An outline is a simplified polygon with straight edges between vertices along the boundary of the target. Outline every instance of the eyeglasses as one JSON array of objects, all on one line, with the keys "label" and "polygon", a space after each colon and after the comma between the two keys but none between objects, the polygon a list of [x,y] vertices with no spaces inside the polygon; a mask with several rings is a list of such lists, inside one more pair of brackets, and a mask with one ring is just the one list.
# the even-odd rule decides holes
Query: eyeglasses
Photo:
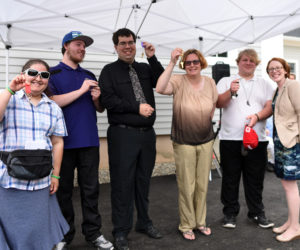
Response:
[{"label": "eyeglasses", "polygon": [[196,65],[200,64],[200,60],[194,60],[192,61],[185,61],[184,64],[186,66],[190,66],[191,64]]},{"label": "eyeglasses", "polygon": [[29,76],[33,77],[37,77],[39,74],[41,78],[44,79],[49,79],[50,75],[50,73],[46,71],[38,71],[34,69],[28,68],[30,69],[27,69],[23,72]]},{"label": "eyeglasses", "polygon": [[135,45],[135,42],[133,41],[130,41],[126,42],[119,42],[118,45],[122,47],[126,47],[126,45],[131,46]]},{"label": "eyeglasses", "polygon": [[268,72],[280,71],[283,67],[282,66],[278,67],[280,66],[274,68],[270,68],[269,67]]}]

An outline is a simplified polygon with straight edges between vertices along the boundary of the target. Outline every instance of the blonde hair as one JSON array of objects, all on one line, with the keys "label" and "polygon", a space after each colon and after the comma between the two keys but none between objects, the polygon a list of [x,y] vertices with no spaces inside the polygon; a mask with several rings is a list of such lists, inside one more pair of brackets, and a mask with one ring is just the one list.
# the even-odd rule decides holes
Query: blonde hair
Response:
[{"label": "blonde hair", "polygon": [[243,55],[247,56],[257,65],[261,62],[258,57],[257,52],[253,49],[246,49],[244,50],[239,52],[239,54],[236,60],[237,64],[238,64],[241,59]]}]

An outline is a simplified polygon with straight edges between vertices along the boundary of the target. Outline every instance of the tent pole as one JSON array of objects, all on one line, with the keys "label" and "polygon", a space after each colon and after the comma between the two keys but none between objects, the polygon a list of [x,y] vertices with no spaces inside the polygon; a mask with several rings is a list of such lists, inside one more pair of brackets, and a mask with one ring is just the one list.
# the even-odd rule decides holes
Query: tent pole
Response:
[{"label": "tent pole", "polygon": [[137,9],[140,7],[136,4],[136,0],[134,6],[134,31],[136,34],[137,37],[137,29],[138,15],[137,16],[138,12]]},{"label": "tent pole", "polygon": [[132,8],[127,20],[125,26],[124,27],[126,28],[128,24],[134,9],[135,8]]},{"label": "tent pole", "polygon": [[117,16],[114,28],[113,30],[115,31],[118,23],[121,9],[122,5],[122,0],[120,0],[120,3]]},{"label": "tent pole", "polygon": [[6,64],[5,64],[6,80],[6,86],[8,86],[9,82],[9,50],[11,46],[7,45],[6,46],[6,54],[5,58]]},{"label": "tent pole", "polygon": [[136,36],[138,36],[138,34],[146,18],[146,16],[147,16],[152,5],[152,4],[156,2],[155,0],[152,0],[146,12],[140,25],[137,31],[136,32]]}]

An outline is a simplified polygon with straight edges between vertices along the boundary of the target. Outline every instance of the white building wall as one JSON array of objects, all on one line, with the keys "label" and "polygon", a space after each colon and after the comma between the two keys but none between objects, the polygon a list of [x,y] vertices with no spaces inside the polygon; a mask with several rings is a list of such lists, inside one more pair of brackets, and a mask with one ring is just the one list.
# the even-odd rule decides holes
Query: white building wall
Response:
[{"label": "white building wall", "polygon": [[[9,49],[9,59],[8,63],[9,67],[9,73],[8,75],[9,81],[20,72],[22,65],[30,58],[40,58],[45,60],[50,66],[54,66],[61,60],[62,56],[60,51],[56,51],[17,49]],[[171,129],[172,111],[172,96],[165,96],[155,93],[156,102],[157,118],[154,126],[157,134],[162,135],[170,134]],[[84,61],[81,66],[93,72],[98,79],[100,73],[103,66],[117,59],[117,55],[88,54],[88,50]],[[238,52],[244,48],[228,52],[228,58],[208,57],[207,59],[209,66],[201,72],[203,75],[212,76],[212,70],[211,66],[215,64],[218,61],[222,61],[227,64],[230,64],[231,68],[231,74],[237,74],[237,68],[235,60],[237,58]],[[6,50],[0,47],[0,89],[6,87]],[[99,114],[98,112],[98,121],[99,137],[106,137],[106,131],[108,127],[108,124],[106,116],[106,112]],[[261,55],[260,44],[254,44],[249,47],[256,49],[259,55]],[[160,59],[160,60],[164,67],[169,63],[169,58],[165,59]],[[218,122],[219,118],[219,110],[216,110],[213,120]],[[136,61],[146,61],[146,59],[141,57],[141,55],[137,55]],[[185,73],[176,66],[173,73]],[[259,66],[256,72],[257,75],[261,75],[261,67]]]},{"label": "white building wall", "polygon": [[261,60],[262,76],[267,79],[269,79],[269,77],[266,71],[266,68],[268,61],[274,57],[278,57],[283,58],[284,56],[284,52],[283,35],[281,35],[262,41],[261,44],[261,52],[262,50],[261,56]]},{"label": "white building wall", "polygon": [[284,49],[284,57],[287,61],[289,63],[294,63],[296,67],[295,68],[296,79],[299,80],[300,78],[300,58],[300,46],[285,46]]},{"label": "white building wall", "polygon": [[[30,58],[40,58],[44,60],[51,66],[55,66],[61,60],[62,56],[60,51],[33,50],[19,49],[11,49],[9,52],[8,70],[9,72],[8,77],[9,81],[20,72],[22,67],[26,61]],[[170,129],[172,110],[172,97],[167,96],[163,96],[155,93],[157,114],[157,119],[154,127],[158,135],[163,134],[170,134]],[[84,61],[81,66],[95,73],[97,80],[103,66],[117,59],[117,55],[113,55],[91,54],[87,53]],[[6,84],[6,55],[7,51],[0,47],[0,89],[5,88]],[[106,110],[104,113],[98,113],[98,125],[99,137],[106,137],[106,131],[108,127],[108,123],[106,114]],[[168,59],[163,59],[160,60],[165,67],[169,61]],[[143,57],[137,57],[137,61],[148,61]]]}]

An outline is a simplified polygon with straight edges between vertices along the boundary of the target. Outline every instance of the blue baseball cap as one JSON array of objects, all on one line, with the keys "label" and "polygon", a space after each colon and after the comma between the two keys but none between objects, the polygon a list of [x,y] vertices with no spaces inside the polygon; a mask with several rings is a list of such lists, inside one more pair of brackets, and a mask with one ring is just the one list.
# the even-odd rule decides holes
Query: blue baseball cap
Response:
[{"label": "blue baseball cap", "polygon": [[80,40],[84,42],[87,48],[89,46],[93,43],[93,39],[91,37],[83,35],[80,31],[72,31],[68,33],[64,36],[62,43],[62,48],[66,42],[69,42],[75,40]]}]

